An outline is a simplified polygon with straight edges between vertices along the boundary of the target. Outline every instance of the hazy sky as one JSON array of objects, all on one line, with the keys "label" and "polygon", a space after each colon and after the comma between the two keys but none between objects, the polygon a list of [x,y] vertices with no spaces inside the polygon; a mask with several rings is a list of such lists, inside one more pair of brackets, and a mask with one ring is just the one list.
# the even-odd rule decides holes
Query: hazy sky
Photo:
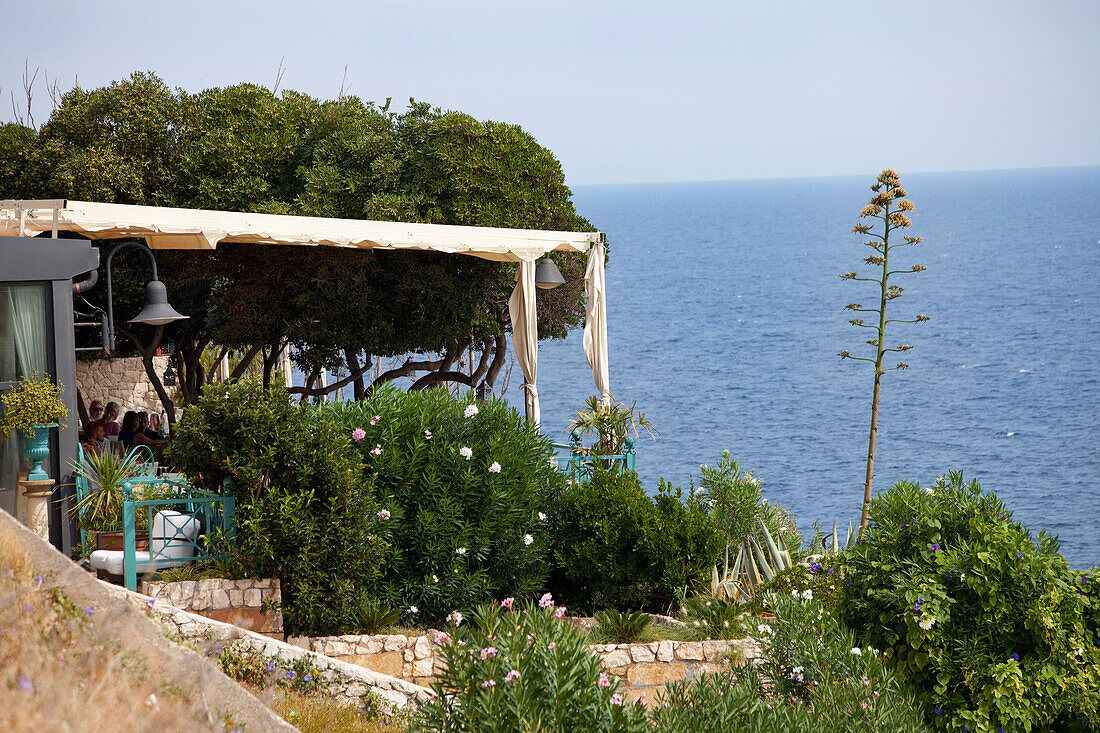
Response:
[{"label": "hazy sky", "polygon": [[[281,86],[326,99],[337,95],[346,64],[349,93],[377,102],[391,96],[399,109],[411,97],[485,118],[518,123],[559,156],[571,185],[871,173],[889,165],[904,172],[1100,164],[1100,2],[827,2],[691,2],[521,2],[389,0],[378,2],[58,2],[39,0],[31,5],[0,0],[6,8],[0,58],[4,119],[11,118],[11,91],[21,94],[24,60],[60,81],[62,88],[100,86],[139,70],[152,70],[169,84],[192,91],[246,81],[271,86],[282,57],[286,68]],[[35,94],[38,122],[49,114],[49,100],[41,84]]]}]

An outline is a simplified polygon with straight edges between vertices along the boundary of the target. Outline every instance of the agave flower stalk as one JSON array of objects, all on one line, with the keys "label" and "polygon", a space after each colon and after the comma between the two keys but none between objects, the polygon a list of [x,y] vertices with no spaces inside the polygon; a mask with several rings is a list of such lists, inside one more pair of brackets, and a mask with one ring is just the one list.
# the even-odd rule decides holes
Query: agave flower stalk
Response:
[{"label": "agave flower stalk", "polygon": [[838,354],[841,358],[874,363],[874,377],[871,424],[870,428],[860,529],[861,535],[868,524],[868,510],[872,495],[872,486],[882,377],[887,372],[909,368],[907,363],[899,362],[893,367],[883,368],[885,355],[892,352],[902,353],[913,349],[908,343],[887,348],[886,335],[888,323],[919,323],[930,319],[922,313],[911,319],[887,319],[887,303],[901,296],[904,288],[890,283],[891,276],[917,273],[927,268],[914,263],[909,269],[889,270],[890,254],[896,248],[919,244],[923,238],[904,235],[901,242],[891,242],[891,234],[899,229],[906,229],[912,225],[907,213],[915,209],[900,181],[898,174],[889,168],[881,172],[871,187],[874,195],[860,213],[860,219],[879,219],[882,223],[882,234],[873,231],[877,224],[856,223],[852,232],[869,237],[862,243],[874,252],[863,259],[864,264],[877,269],[878,277],[859,277],[854,271],[837,276],[843,280],[874,282],[880,287],[878,308],[866,308],[860,303],[849,303],[844,309],[855,312],[875,314],[877,323],[866,323],[860,318],[853,318],[849,321],[853,326],[875,330],[875,337],[865,342],[875,349],[875,358],[856,356],[845,350]]}]

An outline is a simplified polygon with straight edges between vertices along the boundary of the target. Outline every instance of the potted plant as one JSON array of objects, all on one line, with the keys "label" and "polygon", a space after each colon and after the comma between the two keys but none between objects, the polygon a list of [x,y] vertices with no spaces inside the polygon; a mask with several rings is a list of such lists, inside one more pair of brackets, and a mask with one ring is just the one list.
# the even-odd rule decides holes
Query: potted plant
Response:
[{"label": "potted plant", "polygon": [[[126,491],[125,486],[141,474],[141,463],[135,451],[124,456],[108,450],[99,453],[89,452],[84,454],[82,461],[73,464],[73,471],[78,483],[78,494],[83,494],[71,510],[96,549],[123,550],[122,511]],[[139,531],[135,533],[139,550],[148,550],[148,531]]]},{"label": "potted plant", "polygon": [[0,437],[6,439],[17,429],[24,435],[25,451],[33,466],[28,477],[31,481],[46,481],[50,478],[42,468],[42,463],[49,454],[49,428],[63,427],[68,410],[61,398],[62,385],[51,382],[48,377],[34,373],[21,377],[18,387],[0,396],[3,407],[3,417],[0,421]]}]

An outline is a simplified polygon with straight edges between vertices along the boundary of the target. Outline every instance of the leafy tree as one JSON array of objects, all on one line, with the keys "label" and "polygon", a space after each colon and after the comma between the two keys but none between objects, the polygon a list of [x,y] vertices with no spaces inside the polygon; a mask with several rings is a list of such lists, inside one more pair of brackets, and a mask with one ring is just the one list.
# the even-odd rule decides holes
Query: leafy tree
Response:
[{"label": "leafy tree", "polygon": [[[592,225],[576,214],[557,159],[520,128],[414,102],[403,116],[351,96],[323,102],[295,92],[276,93],[248,83],[193,94],[171,89],[152,73],[139,73],[98,90],[71,89],[40,131],[18,125],[0,126],[0,190],[12,198],[68,198],[121,203],[352,218],[589,231]],[[447,381],[492,387],[505,362],[509,324],[506,302],[514,283],[514,265],[439,253],[342,251],[328,248],[276,247],[221,246],[217,252],[159,252],[160,274],[177,306],[192,318],[161,329],[176,342],[175,360],[185,403],[196,400],[207,378],[203,354],[237,352],[237,377],[259,358],[268,381],[282,349],[291,343],[308,383],[294,392],[315,397],[352,383],[359,399],[369,390],[368,370],[374,357],[413,354],[403,364],[378,376],[377,383],[415,374],[414,390]],[[539,296],[540,337],[561,337],[583,320],[583,256],[554,253],[568,284]],[[115,261],[116,306],[139,308],[146,276],[143,263],[124,256]],[[161,332],[136,325],[128,332],[135,349],[152,355]],[[316,384],[321,369],[347,368],[347,377],[325,387]],[[103,289],[90,293],[91,303],[102,306]],[[160,381],[148,359],[147,374],[156,387]]]},{"label": "leafy tree", "polygon": [[875,194],[860,213],[860,219],[869,218],[881,220],[883,227],[881,234],[872,231],[875,225],[855,224],[852,232],[870,237],[862,243],[874,251],[862,261],[867,265],[877,269],[878,277],[858,277],[856,271],[840,275],[840,279],[871,282],[879,285],[879,303],[877,308],[865,308],[859,303],[847,304],[846,310],[877,315],[877,323],[868,324],[858,317],[848,321],[854,326],[875,330],[875,336],[866,342],[877,350],[874,358],[854,356],[846,349],[838,354],[841,358],[874,363],[874,382],[872,400],[872,412],[860,528],[862,533],[868,523],[868,511],[872,496],[872,483],[878,423],[878,411],[882,377],[887,372],[908,368],[908,364],[899,361],[894,367],[883,368],[884,355],[893,352],[900,353],[913,349],[909,343],[887,348],[886,333],[888,323],[917,323],[929,320],[927,316],[918,314],[914,319],[887,319],[887,303],[901,296],[904,288],[890,284],[890,276],[917,273],[927,268],[917,264],[908,269],[889,270],[889,259],[892,251],[901,247],[919,244],[923,238],[903,235],[903,241],[890,242],[890,234],[899,229],[906,229],[912,224],[906,213],[915,210],[913,203],[905,198],[908,192],[901,187],[899,175],[891,169],[884,169],[870,188]]}]

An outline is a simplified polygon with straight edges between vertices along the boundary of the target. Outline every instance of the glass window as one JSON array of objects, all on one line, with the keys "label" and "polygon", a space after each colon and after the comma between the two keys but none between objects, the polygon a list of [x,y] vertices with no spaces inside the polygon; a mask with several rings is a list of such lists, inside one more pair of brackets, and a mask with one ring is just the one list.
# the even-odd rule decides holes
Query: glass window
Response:
[{"label": "glass window", "polygon": [[[47,314],[47,294],[45,285],[0,285],[0,392],[11,389],[21,376],[33,373],[46,374],[48,365]],[[16,514],[16,497],[18,486],[18,474],[23,468],[23,438],[16,434],[5,440],[0,437],[0,507],[12,514]]]}]

